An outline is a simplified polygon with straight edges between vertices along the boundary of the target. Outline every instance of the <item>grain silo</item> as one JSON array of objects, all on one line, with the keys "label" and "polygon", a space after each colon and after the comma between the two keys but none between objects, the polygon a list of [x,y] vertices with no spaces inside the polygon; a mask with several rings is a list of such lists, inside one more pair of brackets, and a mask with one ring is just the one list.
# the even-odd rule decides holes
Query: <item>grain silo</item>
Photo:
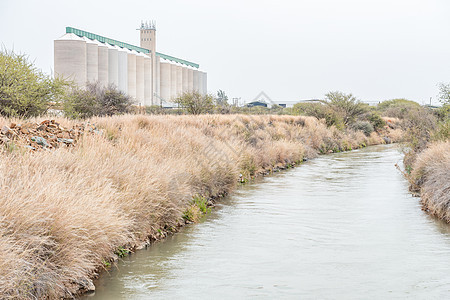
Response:
[{"label": "grain silo", "polygon": [[154,94],[153,101],[158,101],[151,104],[153,105],[157,105],[159,103],[160,105],[161,101],[160,98],[162,97],[161,94],[161,78],[160,73],[161,75],[160,64],[160,58],[161,57],[157,56],[155,58],[155,64],[156,64],[155,68],[152,69],[156,71],[156,73],[154,73],[154,77],[156,77],[156,78],[153,82],[155,83],[153,93]]},{"label": "grain silo", "polygon": [[168,102],[171,98],[171,65],[170,63],[166,61],[161,59],[160,66],[160,98],[164,101]]},{"label": "grain silo", "polygon": [[136,99],[136,56],[137,52],[133,50],[128,52],[128,64],[127,68],[128,78],[128,95],[135,99]]},{"label": "grain silo", "polygon": [[87,79],[86,64],[86,41],[72,33],[68,33],[54,41],[54,67],[55,77],[61,77],[72,80],[80,87],[84,87]]},{"label": "grain silo", "polygon": [[184,93],[188,92],[188,68],[186,66],[182,66],[182,93]]},{"label": "grain silo", "polygon": [[144,105],[144,93],[145,89],[144,82],[144,59],[145,55],[141,53],[137,53],[136,56],[136,94],[137,104],[142,105]]},{"label": "grain silo", "polygon": [[207,90],[207,73],[205,72],[203,72],[202,81],[203,79],[203,89],[202,94],[206,95],[208,93]]},{"label": "grain silo", "polygon": [[119,57],[118,59],[119,51],[120,47],[116,46],[109,48],[108,49],[108,78],[109,84],[112,84],[117,87],[119,86]]},{"label": "grain silo", "polygon": [[193,80],[193,75],[194,69],[190,68],[188,68],[188,90],[189,92],[193,92],[194,91]]},{"label": "grain silo", "polygon": [[106,86],[108,85],[108,71],[109,73],[108,66],[108,46],[104,44],[99,42],[98,45],[98,80],[101,85]]},{"label": "grain silo", "polygon": [[148,23],[141,22],[140,30],[141,47],[71,27],[66,27],[66,34],[55,41],[55,75],[73,79],[78,86],[84,88],[88,81],[92,82],[97,80],[101,85],[106,86],[110,84],[116,85],[119,90],[138,100],[140,104],[148,105],[161,104],[165,102],[169,103],[185,92],[198,91],[205,94],[206,88],[206,72],[199,73],[199,64],[165,54],[156,51],[156,30],[154,22]]},{"label": "grain silo", "polygon": [[144,106],[148,106],[152,105],[153,83],[152,76],[152,61],[150,56],[146,55],[144,57]]},{"label": "grain silo", "polygon": [[128,51],[125,49],[121,48],[118,52],[118,86],[119,90],[127,94],[128,92]]},{"label": "grain silo", "polygon": [[89,82],[94,82],[98,81],[98,43],[95,42],[85,37],[82,38],[86,41],[86,81]]},{"label": "grain silo", "polygon": [[182,78],[182,68],[181,64],[177,64],[176,68],[177,70],[177,94],[176,92],[177,97],[181,96],[182,92],[182,87],[183,83]]},{"label": "grain silo", "polygon": [[199,90],[199,72],[196,68],[194,71],[193,69],[193,91],[198,92]]},{"label": "grain silo", "polygon": [[171,96],[170,100],[177,97],[177,65],[175,64],[171,64]]},{"label": "grain silo", "polygon": [[198,78],[198,92],[201,94],[203,94],[203,72],[199,70],[197,70]]}]

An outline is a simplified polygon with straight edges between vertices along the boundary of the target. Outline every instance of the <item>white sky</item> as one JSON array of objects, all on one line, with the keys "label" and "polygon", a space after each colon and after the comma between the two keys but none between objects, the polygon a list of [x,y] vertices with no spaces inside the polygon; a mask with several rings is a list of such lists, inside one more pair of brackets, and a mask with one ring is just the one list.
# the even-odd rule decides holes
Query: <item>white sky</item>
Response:
[{"label": "white sky", "polygon": [[450,0],[280,0],[276,1],[256,0],[235,0],[219,1],[195,0],[133,1],[39,0],[0,0],[0,41],[6,48],[28,54],[44,72],[49,73],[53,67],[53,40],[64,34],[66,25],[129,43],[139,46],[139,33],[136,29],[142,20],[157,20],[157,51],[198,63],[202,69],[208,72],[208,91],[214,93],[219,89],[224,90],[230,98],[240,97],[244,100],[252,100],[260,91],[264,91],[274,100],[279,102],[305,99],[320,98],[329,91],[338,90],[356,95],[360,99],[366,101],[376,101],[402,97],[422,103],[437,95],[437,82],[450,82]]}]

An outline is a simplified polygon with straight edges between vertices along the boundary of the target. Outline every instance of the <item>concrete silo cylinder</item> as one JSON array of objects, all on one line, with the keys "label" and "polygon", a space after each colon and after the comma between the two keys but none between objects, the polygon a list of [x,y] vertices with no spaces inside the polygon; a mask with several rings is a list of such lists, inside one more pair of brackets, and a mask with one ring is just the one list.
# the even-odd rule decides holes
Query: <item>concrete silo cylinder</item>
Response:
[{"label": "concrete silo cylinder", "polygon": [[182,94],[188,92],[188,67],[187,69],[184,65],[182,68]]},{"label": "concrete silo cylinder", "polygon": [[202,75],[203,83],[203,92],[202,92],[205,96],[207,93],[207,73],[205,72],[203,72],[203,77]]},{"label": "concrete silo cylinder", "polygon": [[85,37],[83,38],[86,42],[86,60],[87,82],[93,82],[91,83],[98,81],[98,44],[95,42]]},{"label": "concrete silo cylinder", "polygon": [[145,54],[144,59],[144,106],[148,106],[152,105],[153,83],[152,76],[152,66],[151,62],[152,62],[151,58]]},{"label": "concrete silo cylinder", "polygon": [[203,94],[203,72],[199,71],[198,72],[198,92],[201,94]]},{"label": "concrete silo cylinder", "polygon": [[191,68],[189,68],[188,71],[188,90],[189,92],[193,92],[194,91],[194,87],[193,74],[194,70]]},{"label": "concrete silo cylinder", "polygon": [[140,53],[136,55],[136,94],[137,104],[144,105],[144,96],[145,92],[144,79],[144,55]]},{"label": "concrete silo cylinder", "polygon": [[128,95],[135,99],[136,99],[136,53],[138,53],[134,51],[130,51],[128,54],[128,64],[127,68],[128,76]]},{"label": "concrete silo cylinder", "polygon": [[69,33],[54,41],[54,67],[55,77],[60,77],[72,80],[80,87],[85,87],[87,79],[86,62],[86,42],[81,38],[71,33]]},{"label": "concrete silo cylinder", "polygon": [[196,92],[200,91],[199,90],[199,71],[197,70],[193,70],[193,90]]},{"label": "concrete silo cylinder", "polygon": [[128,54],[127,50],[123,49],[120,49],[118,53],[118,89],[126,94],[128,94]]},{"label": "concrete silo cylinder", "polygon": [[154,84],[153,99],[154,104],[160,103],[161,91],[161,73],[160,62],[160,58],[161,57],[157,56],[155,58],[155,63],[156,65],[154,69],[156,71],[154,77],[156,77],[154,80],[155,86]]},{"label": "concrete silo cylinder", "polygon": [[162,101],[169,101],[171,98],[171,64],[167,62],[161,62],[160,65],[160,96],[162,99]]},{"label": "concrete silo cylinder", "polygon": [[171,87],[170,85],[171,91],[171,98],[168,100],[171,100],[177,97],[177,65],[173,64],[171,64]]},{"label": "concrete silo cylinder", "polygon": [[98,46],[98,80],[101,86],[107,86],[108,84],[108,71],[109,73],[108,66],[108,47],[104,44],[100,43]]},{"label": "concrete silo cylinder", "polygon": [[176,91],[177,91],[176,95],[177,97],[181,96],[182,92],[182,87],[183,83],[182,78],[182,67],[181,65],[177,65],[177,87]]},{"label": "concrete silo cylinder", "polygon": [[114,46],[116,47],[109,47],[108,50],[108,82],[116,87],[120,86],[119,85],[119,60],[118,55],[119,57],[119,51],[120,47]]}]

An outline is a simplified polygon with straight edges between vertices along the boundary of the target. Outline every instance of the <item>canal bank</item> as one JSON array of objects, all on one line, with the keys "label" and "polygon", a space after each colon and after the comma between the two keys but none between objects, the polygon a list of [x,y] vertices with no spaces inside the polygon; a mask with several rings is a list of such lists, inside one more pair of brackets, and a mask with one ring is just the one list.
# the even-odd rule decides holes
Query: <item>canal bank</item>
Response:
[{"label": "canal bank", "polygon": [[299,167],[239,188],[233,195],[220,202],[210,216],[201,224],[186,227],[164,241],[152,245],[148,250],[140,251],[123,260],[118,267],[99,279],[95,296],[85,299],[112,299],[223,298],[320,298],[324,299],[399,298],[413,298],[417,299],[446,298],[450,295],[450,283],[449,267],[450,241],[449,228],[420,210],[419,199],[412,197],[408,191],[408,183],[394,167],[395,163],[401,163],[402,155],[395,145],[371,147],[350,152],[327,155],[305,163]]},{"label": "canal bank", "polygon": [[[110,267],[114,260],[146,241],[161,239],[181,226],[204,207],[206,199],[218,197],[234,190],[239,181],[246,182],[258,175],[314,157],[318,154],[349,150],[385,142],[385,136],[399,137],[397,130],[391,128],[366,136],[362,131],[338,130],[312,117],[228,115],[178,116],[133,116],[129,115],[91,119],[84,131],[71,148],[59,147],[30,150],[26,135],[21,138],[6,130],[12,139],[0,157],[1,191],[0,203],[2,219],[0,249],[9,255],[0,259],[0,296],[22,298],[57,298],[68,297],[93,288],[92,281],[101,271]],[[58,119],[50,124],[75,129],[81,122],[65,119]],[[18,124],[23,124],[23,120],[14,120]],[[43,120],[30,120],[40,124]],[[4,120],[10,125],[12,120]]]}]

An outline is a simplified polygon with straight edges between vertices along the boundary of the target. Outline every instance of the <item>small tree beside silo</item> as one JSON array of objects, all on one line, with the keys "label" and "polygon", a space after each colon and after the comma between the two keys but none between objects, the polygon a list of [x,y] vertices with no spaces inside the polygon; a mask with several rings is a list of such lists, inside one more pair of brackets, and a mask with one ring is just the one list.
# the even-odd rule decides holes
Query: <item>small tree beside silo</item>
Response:
[{"label": "small tree beside silo", "polygon": [[66,116],[72,118],[88,118],[94,116],[109,116],[117,114],[122,114],[131,112],[133,103],[130,96],[117,89],[117,87],[111,84],[111,85],[105,87],[98,82],[95,82],[86,84],[86,89],[74,88],[66,97],[64,101],[64,111]]},{"label": "small tree beside silo", "polygon": [[175,102],[189,114],[193,114],[196,115],[200,114],[209,113],[213,111],[214,105],[214,99],[212,95],[204,95],[198,92],[188,92],[181,95],[181,96],[175,99]]},{"label": "small tree beside silo", "polygon": [[0,53],[0,114],[9,117],[28,117],[37,116],[45,113],[49,108],[51,104],[57,104],[62,98],[69,83],[58,78],[54,79],[46,75],[36,68],[26,55],[13,53],[3,49]]}]

